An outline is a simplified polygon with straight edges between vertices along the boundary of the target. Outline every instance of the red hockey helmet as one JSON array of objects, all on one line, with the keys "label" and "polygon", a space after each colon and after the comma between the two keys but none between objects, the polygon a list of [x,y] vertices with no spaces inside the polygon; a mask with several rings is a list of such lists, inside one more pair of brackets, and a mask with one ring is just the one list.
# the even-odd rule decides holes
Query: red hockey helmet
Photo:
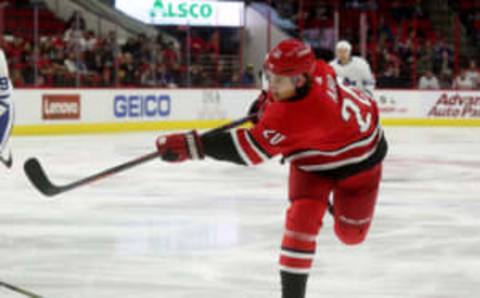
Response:
[{"label": "red hockey helmet", "polygon": [[294,76],[306,73],[308,74],[312,74],[315,68],[315,63],[316,59],[312,49],[310,46],[297,39],[288,39],[281,42],[267,54],[264,65],[265,69],[273,74],[287,76]]}]

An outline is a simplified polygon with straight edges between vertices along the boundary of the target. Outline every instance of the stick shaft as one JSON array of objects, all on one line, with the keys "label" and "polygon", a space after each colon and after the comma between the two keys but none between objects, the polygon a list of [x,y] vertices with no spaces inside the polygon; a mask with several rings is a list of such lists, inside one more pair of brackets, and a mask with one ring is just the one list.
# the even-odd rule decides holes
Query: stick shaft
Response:
[{"label": "stick shaft", "polygon": [[[149,161],[155,159],[159,157],[158,151],[155,151],[148,154],[142,156],[135,159],[116,166],[105,170],[101,172],[85,178],[71,184],[69,189],[75,188],[79,186],[99,180],[131,168]],[[251,120],[254,116],[249,116],[242,118],[224,125],[205,132],[202,136],[209,136],[217,134],[225,131],[232,128],[243,124]]]},{"label": "stick shaft", "polygon": [[2,286],[8,289],[13,291],[24,295],[31,298],[41,298],[43,297],[27,290],[21,288],[5,282],[4,281],[0,281],[0,286]]}]

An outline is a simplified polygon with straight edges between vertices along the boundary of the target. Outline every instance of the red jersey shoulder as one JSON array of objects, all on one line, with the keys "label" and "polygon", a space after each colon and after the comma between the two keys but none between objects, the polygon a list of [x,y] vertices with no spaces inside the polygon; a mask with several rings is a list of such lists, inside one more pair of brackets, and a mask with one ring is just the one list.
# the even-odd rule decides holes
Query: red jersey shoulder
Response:
[{"label": "red jersey shoulder", "polygon": [[314,73],[315,76],[328,75],[333,76],[331,77],[336,77],[336,74],[333,68],[327,63],[323,60],[320,59],[316,61],[316,65]]},{"label": "red jersey shoulder", "polygon": [[317,60],[315,70],[313,76],[313,84],[317,84],[320,88],[320,92],[325,96],[326,96],[331,100],[338,102],[337,77],[335,72],[333,68],[323,60]]}]

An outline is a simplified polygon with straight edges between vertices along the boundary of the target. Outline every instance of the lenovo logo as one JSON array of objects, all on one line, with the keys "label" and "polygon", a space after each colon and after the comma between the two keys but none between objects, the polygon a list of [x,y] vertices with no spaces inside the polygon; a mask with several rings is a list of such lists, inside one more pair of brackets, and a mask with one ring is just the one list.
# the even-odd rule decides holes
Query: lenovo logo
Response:
[{"label": "lenovo logo", "polygon": [[43,95],[42,100],[42,116],[44,120],[53,120],[76,119],[80,119],[80,112],[81,108],[80,99],[80,95],[63,95],[57,94],[55,95]]}]

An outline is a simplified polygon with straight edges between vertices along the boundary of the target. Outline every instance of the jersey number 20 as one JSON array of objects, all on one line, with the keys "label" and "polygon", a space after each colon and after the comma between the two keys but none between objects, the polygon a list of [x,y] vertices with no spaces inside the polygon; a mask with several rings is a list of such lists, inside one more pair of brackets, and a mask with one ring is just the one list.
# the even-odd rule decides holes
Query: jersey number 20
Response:
[{"label": "jersey number 20", "polygon": [[368,99],[362,98],[361,95],[357,94],[353,91],[349,90],[345,90],[347,88],[343,88],[348,94],[352,96],[352,99],[345,97],[343,103],[341,111],[342,117],[345,121],[349,121],[352,115],[354,116],[356,120],[360,130],[360,132],[364,133],[369,129],[371,125],[372,117],[370,113],[367,113],[363,118],[360,108],[358,104],[363,104],[368,106],[372,106]]}]

